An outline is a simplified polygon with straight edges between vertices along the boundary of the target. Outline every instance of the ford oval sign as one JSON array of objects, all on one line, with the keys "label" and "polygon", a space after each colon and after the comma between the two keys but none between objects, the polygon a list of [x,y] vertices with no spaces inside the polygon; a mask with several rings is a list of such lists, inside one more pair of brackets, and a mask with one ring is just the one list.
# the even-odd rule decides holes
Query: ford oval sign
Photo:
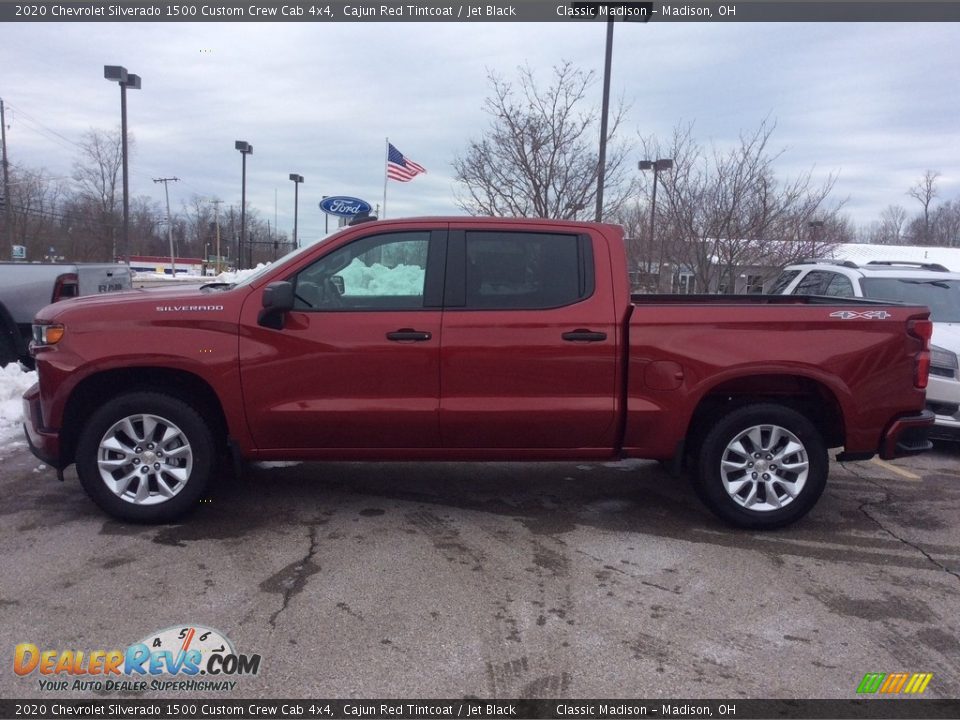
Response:
[{"label": "ford oval sign", "polygon": [[358,198],[346,196],[331,196],[322,200],[319,204],[320,209],[327,214],[332,215],[351,218],[363,214],[369,214],[372,208],[370,204]]}]

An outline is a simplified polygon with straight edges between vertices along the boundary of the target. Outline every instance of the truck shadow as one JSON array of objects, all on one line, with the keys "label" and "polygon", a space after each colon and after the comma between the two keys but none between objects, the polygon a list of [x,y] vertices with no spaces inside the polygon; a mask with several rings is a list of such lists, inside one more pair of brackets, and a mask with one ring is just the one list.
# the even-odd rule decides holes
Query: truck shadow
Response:
[{"label": "truck shadow", "polygon": [[[387,521],[431,508],[516,519],[530,535],[560,536],[584,527],[631,535],[645,535],[765,553],[776,565],[791,557],[924,569],[931,567],[927,554],[946,555],[951,563],[960,563],[960,547],[933,542],[946,523],[926,508],[932,483],[955,506],[960,495],[947,476],[934,476],[925,489],[916,484],[890,492],[881,484],[846,474],[831,479],[820,502],[806,518],[786,529],[759,532],[739,530],[720,522],[701,505],[686,478],[674,478],[653,462],[631,461],[623,463],[572,464],[566,463],[496,463],[474,464],[434,463],[306,463],[277,467],[250,465],[239,480],[224,479],[215,487],[208,502],[183,524],[161,532],[154,541],[175,544],[196,540],[244,536],[255,528],[324,516],[386,516]],[[906,547],[902,532],[928,534],[931,541],[917,541]],[[460,515],[457,522],[469,521],[469,515]]]}]

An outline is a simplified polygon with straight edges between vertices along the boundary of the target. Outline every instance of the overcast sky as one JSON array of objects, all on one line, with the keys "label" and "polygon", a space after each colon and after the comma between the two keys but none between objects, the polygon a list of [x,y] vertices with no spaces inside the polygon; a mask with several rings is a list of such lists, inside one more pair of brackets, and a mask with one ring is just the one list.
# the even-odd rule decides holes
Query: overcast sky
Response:
[{"label": "overcast sky", "polygon": [[[183,182],[169,185],[174,209],[195,194],[239,205],[241,160],[233,141],[243,139],[255,146],[248,160],[248,202],[272,222],[276,202],[279,229],[291,232],[293,216],[292,172],[301,174],[299,235],[305,241],[323,236],[324,216],[316,205],[323,195],[351,195],[382,204],[385,137],[429,172],[408,183],[389,182],[387,215],[458,214],[451,162],[489,123],[480,106],[488,93],[487,70],[512,78],[518,65],[528,62],[546,83],[552,66],[566,59],[598,74],[592,100],[599,106],[605,26],[596,22],[491,24],[414,23],[51,23],[0,26],[0,95],[7,103],[7,141],[11,163],[44,169],[50,177],[68,176],[83,132],[119,126],[119,89],[103,78],[103,64],[119,64],[142,76],[142,90],[128,92],[128,120],[137,148],[131,163],[131,193],[163,200],[163,188],[151,178],[177,175]],[[839,173],[834,199],[849,198],[845,211],[857,223],[869,223],[889,204],[902,204],[913,214],[920,206],[905,193],[927,168],[941,171],[941,198],[960,196],[960,24],[873,24],[654,23],[616,25],[611,92],[632,105],[621,140],[637,148],[630,165],[640,159],[638,134],[666,136],[677,123],[694,122],[697,139],[723,147],[769,116],[778,123],[772,146],[786,151],[777,165],[783,178],[811,168],[818,177]]]}]

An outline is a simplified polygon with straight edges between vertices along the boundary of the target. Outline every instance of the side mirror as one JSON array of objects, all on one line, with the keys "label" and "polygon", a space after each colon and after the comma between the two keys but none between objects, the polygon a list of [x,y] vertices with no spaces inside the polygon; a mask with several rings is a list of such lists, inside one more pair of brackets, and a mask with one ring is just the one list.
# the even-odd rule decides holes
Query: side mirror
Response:
[{"label": "side mirror", "polygon": [[293,284],[287,281],[277,281],[269,284],[264,290],[262,298],[262,304],[263,308],[258,315],[258,325],[279,330],[283,328],[285,313],[294,307],[294,291]]}]

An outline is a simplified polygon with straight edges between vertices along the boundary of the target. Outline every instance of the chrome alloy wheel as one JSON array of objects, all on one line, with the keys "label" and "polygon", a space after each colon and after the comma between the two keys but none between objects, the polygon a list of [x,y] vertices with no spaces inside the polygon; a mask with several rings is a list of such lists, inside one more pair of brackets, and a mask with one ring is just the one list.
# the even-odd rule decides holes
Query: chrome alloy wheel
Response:
[{"label": "chrome alloy wheel", "polygon": [[746,509],[763,512],[778,510],[790,504],[801,492],[807,481],[810,467],[806,448],[796,435],[780,425],[754,425],[736,435],[725,447],[721,461],[721,477],[726,491],[735,502]]},{"label": "chrome alloy wheel", "polygon": [[155,505],[165,502],[179,493],[187,485],[193,465],[193,452],[189,440],[180,428],[163,417],[147,414],[135,414],[124,418],[109,428],[100,441],[97,460],[100,477],[108,489],[124,501],[137,505]]}]

